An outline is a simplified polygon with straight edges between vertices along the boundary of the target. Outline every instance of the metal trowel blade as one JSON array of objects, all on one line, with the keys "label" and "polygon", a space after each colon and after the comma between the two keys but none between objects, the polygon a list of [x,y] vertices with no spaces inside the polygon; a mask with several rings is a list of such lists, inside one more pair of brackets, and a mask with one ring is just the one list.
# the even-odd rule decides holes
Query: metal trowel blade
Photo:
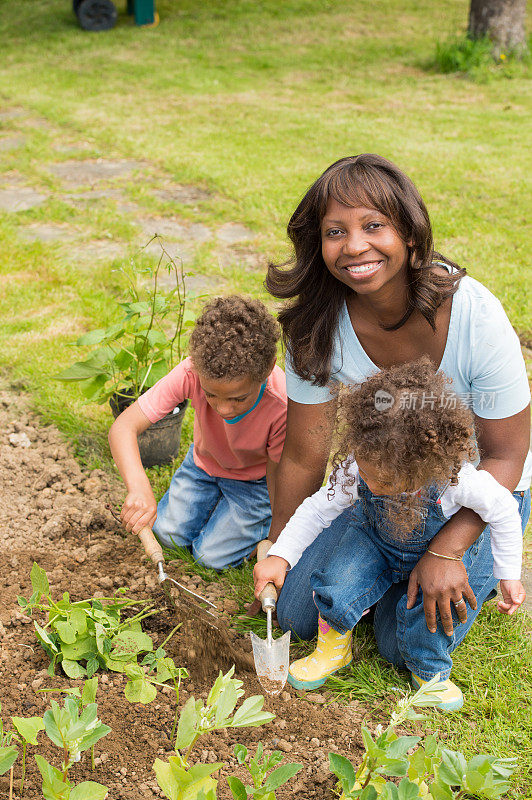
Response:
[{"label": "metal trowel blade", "polygon": [[287,631],[282,637],[272,640],[271,644],[262,639],[252,632],[250,632],[256,672],[260,683],[267,693],[273,695],[279,694],[285,686],[288,674],[289,662],[290,631]]}]

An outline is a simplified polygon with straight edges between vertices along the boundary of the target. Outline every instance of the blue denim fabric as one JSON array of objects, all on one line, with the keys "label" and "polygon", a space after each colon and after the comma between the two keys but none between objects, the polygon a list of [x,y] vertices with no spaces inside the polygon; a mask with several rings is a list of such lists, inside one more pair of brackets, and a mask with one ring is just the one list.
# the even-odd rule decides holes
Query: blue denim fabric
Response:
[{"label": "blue denim fabric", "polygon": [[[301,639],[310,639],[316,634],[318,609],[333,628],[344,631],[355,626],[365,609],[375,604],[374,628],[379,650],[387,660],[399,667],[406,667],[427,680],[439,671],[443,680],[449,676],[452,665],[451,653],[464,639],[485,601],[498,583],[493,574],[493,564],[488,525],[466,553],[463,560],[478,606],[476,611],[469,609],[466,623],[456,625],[452,636],[448,638],[439,624],[437,633],[430,633],[425,622],[421,591],[413,609],[406,610],[406,593],[408,576],[433,537],[446,522],[433,491],[427,500],[427,516],[407,542],[399,542],[388,532],[383,513],[383,498],[375,497],[361,482],[361,501],[341,515],[305,552],[295,568],[288,572],[277,606],[278,619],[283,630],[291,629]],[[514,494],[518,502],[524,530],[530,513],[530,491]],[[315,603],[312,598],[312,591],[316,592]]]},{"label": "blue denim fabric", "polygon": [[271,520],[271,510],[266,478],[255,480],[240,480],[215,477],[209,475],[194,464],[192,445],[181,465],[174,475],[169,488],[158,504],[156,521],[153,530],[158,540],[166,547],[189,547],[198,562],[218,570],[237,565],[250,554],[258,542],[267,536]]}]

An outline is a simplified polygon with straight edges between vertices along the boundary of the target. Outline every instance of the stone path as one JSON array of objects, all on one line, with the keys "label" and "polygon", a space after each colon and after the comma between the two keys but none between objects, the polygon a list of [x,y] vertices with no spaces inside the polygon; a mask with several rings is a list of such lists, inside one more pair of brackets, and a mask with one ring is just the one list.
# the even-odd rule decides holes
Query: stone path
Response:
[{"label": "stone path", "polygon": [[[0,172],[0,210],[14,216],[19,225],[19,235],[23,240],[55,247],[67,258],[80,263],[110,261],[129,258],[134,251],[141,248],[158,259],[161,246],[155,241],[146,245],[156,233],[162,238],[165,248],[172,258],[181,260],[186,267],[188,288],[195,294],[207,294],[224,289],[223,270],[234,266],[246,272],[263,273],[266,263],[265,258],[253,248],[255,233],[239,222],[227,222],[214,229],[201,222],[201,204],[214,198],[202,188],[174,182],[158,168],[148,162],[129,159],[87,158],[90,142],[65,141],[64,132],[58,132],[58,143],[52,145],[59,158],[44,166],[50,180],[34,186],[23,174],[15,170]],[[0,109],[0,153],[13,154],[31,142],[32,130],[41,130],[51,127],[49,122],[19,108]],[[136,179],[140,179],[155,204],[186,206],[198,219],[192,221],[166,210],[156,215],[137,200],[133,201],[127,190]],[[113,222],[122,219],[132,225],[137,231],[132,240],[115,236],[106,239],[92,222],[100,210],[112,215]],[[58,200],[86,214],[80,224],[56,221],[51,212],[47,220],[47,205]],[[211,255],[213,275],[195,273],[194,268],[203,247],[203,265],[210,260],[205,252]],[[42,215],[38,223],[20,213],[39,208]],[[49,188],[50,182],[58,187],[55,191]]]}]

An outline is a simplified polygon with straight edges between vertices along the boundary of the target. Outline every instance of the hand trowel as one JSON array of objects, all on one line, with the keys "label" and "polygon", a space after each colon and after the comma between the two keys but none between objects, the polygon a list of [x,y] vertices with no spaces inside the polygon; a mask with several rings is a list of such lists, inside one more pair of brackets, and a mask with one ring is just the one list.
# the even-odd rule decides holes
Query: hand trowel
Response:
[{"label": "hand trowel", "polygon": [[[278,638],[273,640],[272,631],[272,616],[275,609],[278,595],[276,588],[273,583],[268,583],[263,589],[258,598],[267,616],[267,637],[265,641],[252,632],[250,632],[256,672],[260,683],[267,693],[273,695],[279,694],[285,686],[288,674],[289,660],[290,630]],[[261,561],[266,557],[273,542],[264,540],[259,543],[257,550],[257,560]]]}]

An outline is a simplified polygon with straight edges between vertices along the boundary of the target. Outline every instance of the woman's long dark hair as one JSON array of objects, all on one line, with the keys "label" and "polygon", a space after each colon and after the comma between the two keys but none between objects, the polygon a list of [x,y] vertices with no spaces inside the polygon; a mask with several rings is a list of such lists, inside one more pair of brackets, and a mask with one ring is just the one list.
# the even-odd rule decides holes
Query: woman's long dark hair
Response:
[{"label": "woman's long dark hair", "polygon": [[[389,160],[374,154],[363,154],[340,159],[328,168],[308,190],[289,221],[287,231],[294,248],[294,257],[282,265],[269,264],[265,286],[271,294],[280,299],[296,298],[279,313],[284,341],[295,372],[302,378],[322,387],[329,382],[334,338],[342,305],[350,292],[349,288],[334,277],[326,267],[322,257],[321,225],[329,198],[349,207],[363,206],[373,208],[388,217],[404,242],[413,242],[408,248],[407,271],[409,294],[406,312],[398,322],[385,330],[396,330],[406,322],[414,310],[418,309],[434,330],[437,309],[447,297],[453,294],[466,270],[434,251],[431,226],[427,210],[419,193],[410,179]],[[437,260],[455,269],[448,275],[438,274],[432,267]]]}]

